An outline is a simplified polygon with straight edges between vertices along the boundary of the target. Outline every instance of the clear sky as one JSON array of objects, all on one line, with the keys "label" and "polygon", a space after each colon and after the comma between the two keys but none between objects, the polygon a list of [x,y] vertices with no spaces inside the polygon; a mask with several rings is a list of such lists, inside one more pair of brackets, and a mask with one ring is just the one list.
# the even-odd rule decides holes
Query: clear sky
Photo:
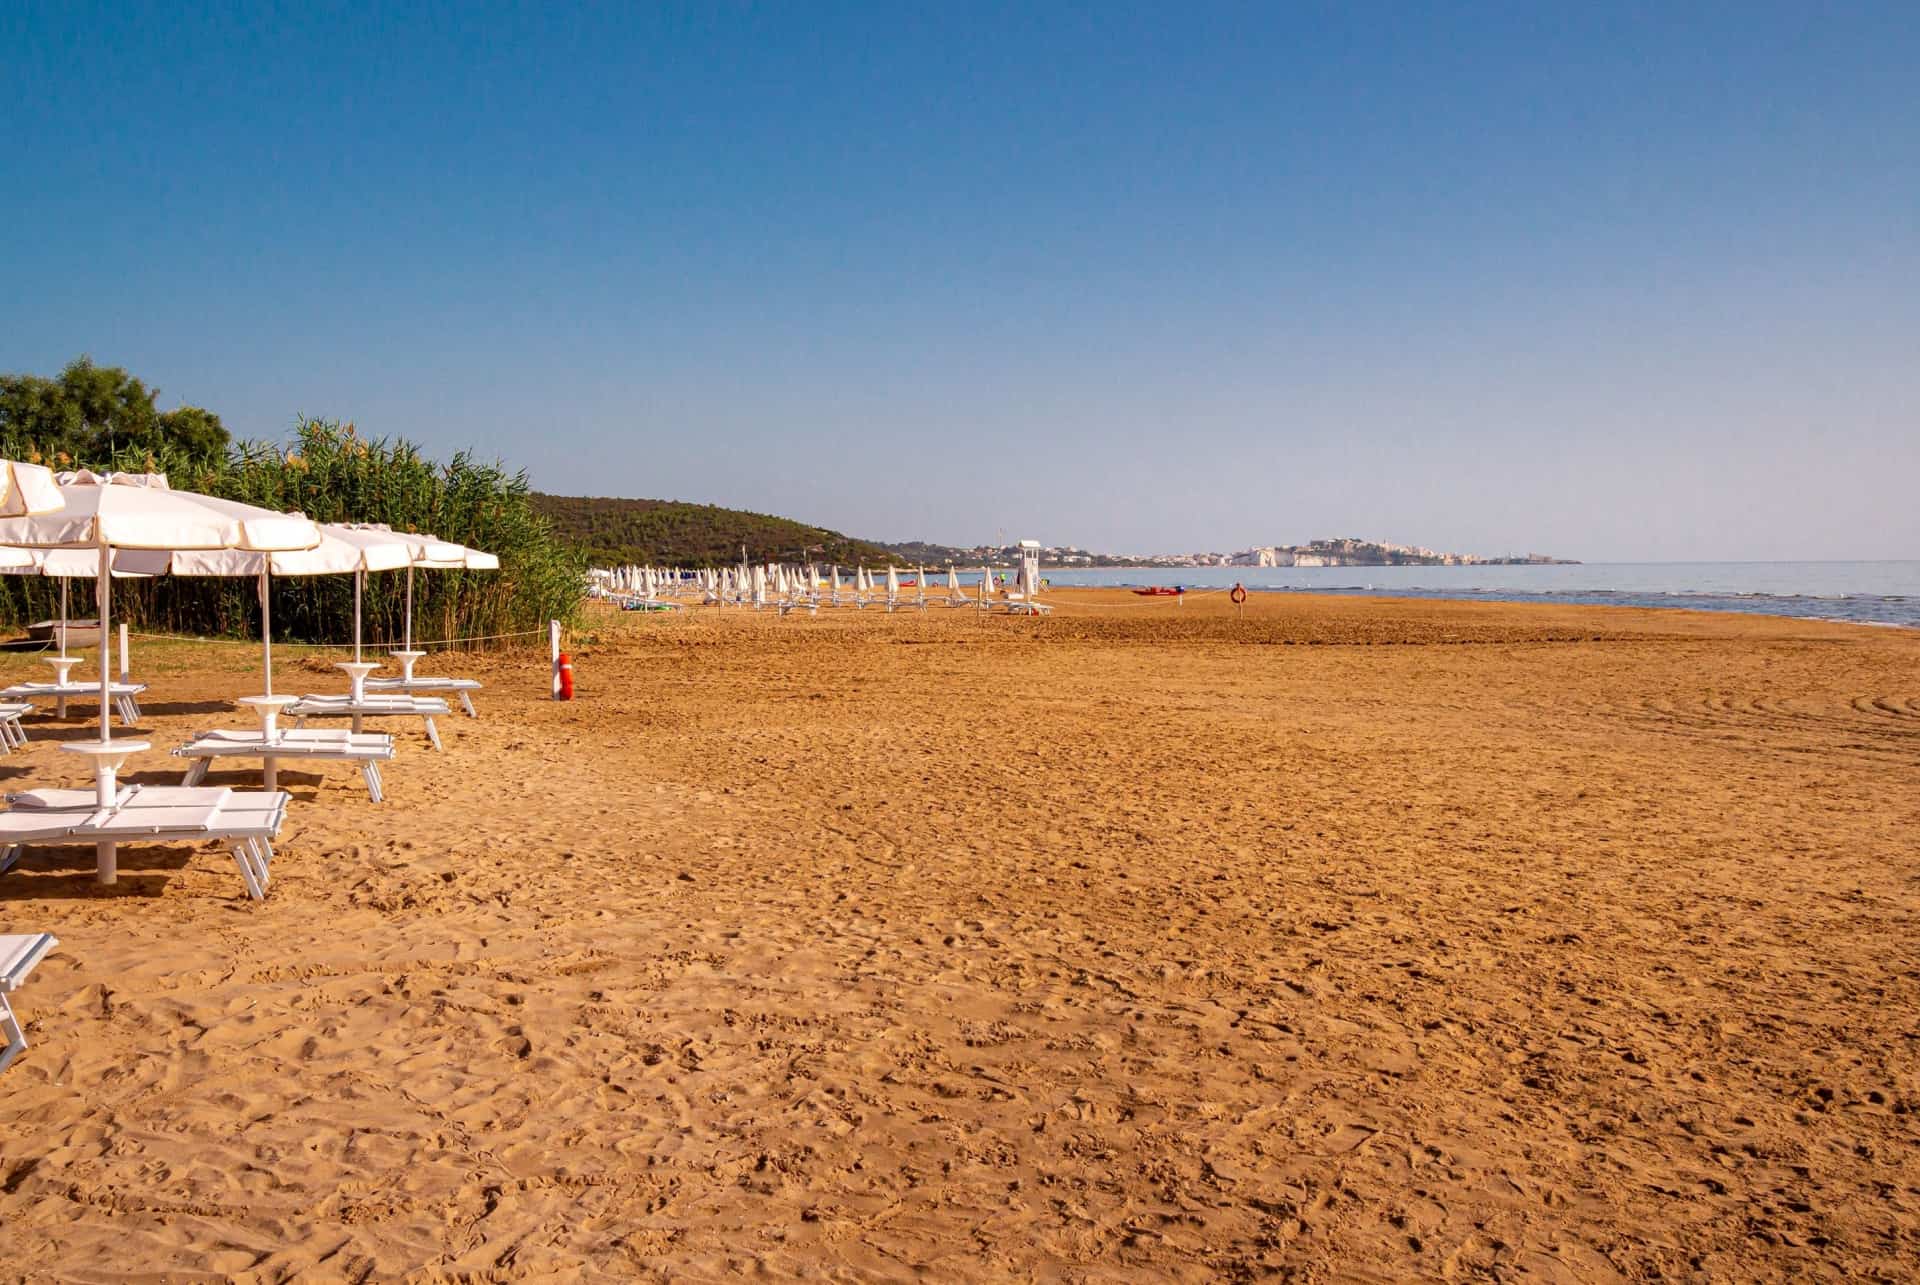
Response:
[{"label": "clear sky", "polygon": [[1121,551],[1210,550],[1356,534],[1490,554],[1529,548],[1589,559],[1920,557],[1920,4],[1884,4],[781,4],[352,6],[19,4],[0,6],[0,369],[50,373],[82,351],[218,413],[243,436],[281,436],[297,412],[352,419],[366,432],[500,455],[550,491],[695,499],[788,514],[865,536],[964,543],[1025,536]]}]

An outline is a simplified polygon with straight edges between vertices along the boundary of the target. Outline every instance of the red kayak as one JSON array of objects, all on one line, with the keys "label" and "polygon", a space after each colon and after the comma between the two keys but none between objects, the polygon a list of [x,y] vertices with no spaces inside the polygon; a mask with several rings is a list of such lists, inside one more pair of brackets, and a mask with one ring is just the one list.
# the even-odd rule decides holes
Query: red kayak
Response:
[{"label": "red kayak", "polygon": [[1132,591],[1139,596],[1181,596],[1185,590],[1181,587],[1151,586],[1144,588],[1138,588]]}]

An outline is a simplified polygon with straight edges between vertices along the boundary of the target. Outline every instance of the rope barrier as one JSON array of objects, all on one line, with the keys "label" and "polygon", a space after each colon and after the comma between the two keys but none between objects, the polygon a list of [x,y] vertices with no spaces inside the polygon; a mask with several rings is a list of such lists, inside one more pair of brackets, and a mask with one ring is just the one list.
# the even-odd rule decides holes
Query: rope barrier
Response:
[{"label": "rope barrier", "polygon": [[[259,639],[246,640],[214,638],[186,635],[129,631],[130,638],[180,641],[212,645],[221,645],[257,648],[262,644]],[[415,647],[467,643],[546,635],[546,628],[497,634],[444,639],[414,640]],[[274,649],[351,650],[354,644],[349,640],[343,642],[309,643],[275,642]],[[362,649],[375,649],[392,646],[404,640],[363,640]]]}]

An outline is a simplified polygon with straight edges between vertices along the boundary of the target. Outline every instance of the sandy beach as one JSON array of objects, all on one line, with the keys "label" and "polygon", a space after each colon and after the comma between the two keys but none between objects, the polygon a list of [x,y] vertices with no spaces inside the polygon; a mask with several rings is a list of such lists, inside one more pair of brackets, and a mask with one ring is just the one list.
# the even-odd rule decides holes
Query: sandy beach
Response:
[{"label": "sandy beach", "polygon": [[[265,904],[253,904],[218,849],[125,848],[118,887],[95,888],[90,848],[37,851],[0,880],[0,931],[54,931],[63,942],[15,998],[32,1046],[0,1081],[0,1276],[94,1280],[159,1270],[280,1278],[824,1275],[845,1279],[1702,1279],[1913,1278],[1920,1261],[1920,635],[1905,631],[1687,613],[1257,595],[1241,618],[1218,595],[1181,606],[1078,591],[1046,622],[922,613],[594,615],[573,645],[580,699],[552,703],[540,654],[431,660],[485,680],[480,720],[447,719],[444,755],[407,727],[380,806],[347,767],[282,771],[296,799]],[[131,780],[175,781],[185,732],[250,722],[226,703],[260,682],[250,647],[152,642],[136,651],[153,754],[132,764]],[[88,728],[37,718],[31,747],[0,760],[5,785],[83,782],[53,741]],[[284,663],[282,687],[340,690],[325,657]],[[10,655],[0,678],[40,677],[37,658]]]}]

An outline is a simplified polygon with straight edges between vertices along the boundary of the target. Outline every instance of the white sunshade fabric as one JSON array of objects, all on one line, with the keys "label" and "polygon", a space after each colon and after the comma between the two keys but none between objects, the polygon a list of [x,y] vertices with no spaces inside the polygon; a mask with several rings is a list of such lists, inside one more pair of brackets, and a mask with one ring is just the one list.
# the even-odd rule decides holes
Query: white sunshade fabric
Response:
[{"label": "white sunshade fabric", "polygon": [[301,515],[280,513],[172,490],[162,475],[100,475],[84,472],[60,476],[58,488],[64,505],[55,512],[0,517],[0,546],[27,548],[108,548],[162,551],[233,548],[262,551],[312,548],[321,539],[316,524]]},{"label": "white sunshade fabric", "polygon": [[59,511],[65,503],[51,470],[44,466],[9,460],[0,461],[0,513],[0,517],[27,516]]},{"label": "white sunshade fabric", "polygon": [[[56,478],[63,506],[56,512],[0,517],[0,545],[24,549],[94,549],[99,628],[104,640],[111,622],[112,557],[118,549],[163,552],[235,548],[263,552],[312,548],[320,543],[319,527],[307,518],[171,490],[164,475],[77,473]],[[116,792],[110,716],[108,647],[99,648],[100,732],[98,743],[68,742],[62,748],[101,755],[96,761],[97,796],[102,807],[112,806]],[[22,477],[16,469],[9,484]]]},{"label": "white sunshade fabric", "polygon": [[347,529],[387,534],[415,548],[413,565],[424,569],[447,570],[499,570],[500,564],[498,556],[449,541],[441,540],[431,535],[391,531],[385,527],[369,525],[355,525]]},{"label": "white sunshade fabric", "polygon": [[[185,549],[181,550],[117,549],[111,557],[112,572],[117,578],[171,575],[203,577],[257,577],[264,569],[274,576],[306,576],[400,569],[409,564],[408,546],[395,541],[377,543],[344,537],[336,528],[321,525],[321,541],[312,548],[265,553],[238,549]],[[0,572],[93,580],[98,575],[98,553],[91,548],[0,549]],[[18,555],[25,560],[8,566],[9,555]]]},{"label": "white sunshade fabric", "polygon": [[387,533],[379,533],[333,524],[320,524],[320,541],[311,548],[264,553],[238,549],[177,551],[171,558],[169,570],[176,575],[245,577],[259,575],[263,570],[273,577],[308,576],[403,569],[415,561],[411,546]]}]

